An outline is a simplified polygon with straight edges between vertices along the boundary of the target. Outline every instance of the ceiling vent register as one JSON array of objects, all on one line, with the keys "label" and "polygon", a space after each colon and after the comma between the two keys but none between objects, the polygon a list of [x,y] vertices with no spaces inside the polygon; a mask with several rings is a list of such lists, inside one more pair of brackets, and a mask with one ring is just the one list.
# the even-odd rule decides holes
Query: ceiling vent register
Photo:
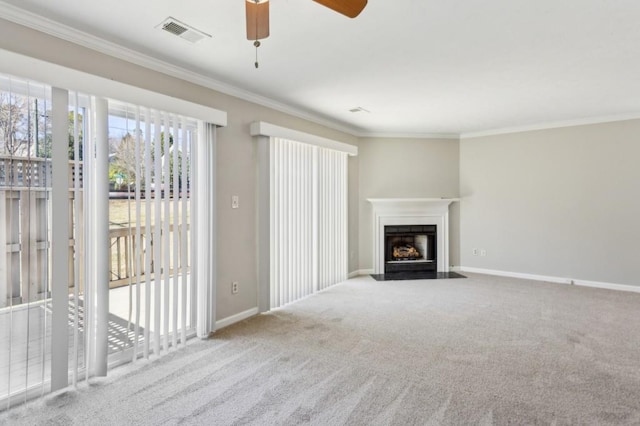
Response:
[{"label": "ceiling vent register", "polygon": [[188,41],[192,43],[195,43],[205,38],[209,38],[212,36],[192,27],[172,17],[169,17],[160,24],[155,28],[159,28],[169,33],[179,37]]},{"label": "ceiling vent register", "polygon": [[362,107],[355,107],[351,109],[348,110],[353,113],[363,112],[370,113],[370,111]]}]

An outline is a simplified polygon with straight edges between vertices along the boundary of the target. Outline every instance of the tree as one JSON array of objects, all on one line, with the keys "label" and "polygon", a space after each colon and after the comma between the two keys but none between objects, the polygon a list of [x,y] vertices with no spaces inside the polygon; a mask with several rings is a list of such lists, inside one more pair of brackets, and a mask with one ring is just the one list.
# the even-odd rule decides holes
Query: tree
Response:
[{"label": "tree", "polygon": [[19,155],[19,152],[28,141],[28,125],[25,121],[29,114],[25,99],[21,96],[12,94],[5,92],[0,92],[0,139],[4,152],[11,156]]},{"label": "tree", "polygon": [[[126,184],[131,184],[136,182],[136,138],[128,132],[121,140],[116,149],[114,159],[110,165],[110,180],[116,175],[122,175]],[[142,160],[140,166],[141,175],[140,178],[141,187],[144,187],[144,163]]]},{"label": "tree", "polygon": [[[43,158],[51,158],[52,152],[52,146],[51,123],[48,119],[52,112],[49,110],[37,117],[39,121],[38,124],[39,132],[42,132],[42,136],[37,134],[38,142],[38,147],[36,155]],[[68,156],[69,160],[74,160],[74,112],[70,111],[68,114]],[[82,114],[77,113],[78,127],[79,151],[79,160],[83,161],[83,135],[84,127]],[[36,107],[36,116],[38,110]]]},{"label": "tree", "polygon": [[[173,189],[174,176],[173,172],[174,156],[173,150],[178,148],[178,162],[177,166],[178,180],[178,186],[181,190],[183,185],[182,180],[182,157],[183,153],[181,149],[174,145],[174,137],[170,133],[169,138],[169,152],[167,153],[169,161],[170,175],[170,179],[169,184],[172,191]],[[163,131],[160,136],[161,144],[161,155],[166,158],[165,154],[164,133]],[[190,159],[191,158],[187,157],[187,173],[190,168]],[[154,150],[152,150],[152,159],[154,156]],[[163,176],[163,183],[165,182]]]},{"label": "tree", "polygon": [[68,141],[68,151],[69,159],[72,160],[74,159],[74,125],[76,118],[78,122],[78,140],[79,154],[78,158],[81,162],[83,159],[83,132],[84,128],[83,119],[83,115],[79,113],[74,119],[74,112],[70,110],[68,117],[69,132]]},{"label": "tree", "polygon": [[[110,180],[114,181],[117,175],[121,177],[126,185],[136,183],[136,137],[128,132],[118,143],[112,144],[115,148],[114,158],[110,165]],[[172,190],[174,181],[173,168],[174,161],[173,152],[175,148],[173,135],[169,135],[169,151],[165,157],[165,137],[164,132],[160,134],[160,154],[164,160],[168,159],[170,171],[168,189]],[[140,183],[141,189],[146,189],[145,174],[145,166],[144,155],[150,155],[150,161],[152,165],[152,171],[155,163],[155,142],[150,144],[150,153],[144,153],[144,148],[141,147],[141,161],[139,165],[140,171]],[[182,157],[183,153],[179,149],[177,166],[178,176],[178,185],[182,188]],[[166,178],[163,172],[162,184],[165,184]],[[187,159],[187,168],[189,168],[189,159]]]}]

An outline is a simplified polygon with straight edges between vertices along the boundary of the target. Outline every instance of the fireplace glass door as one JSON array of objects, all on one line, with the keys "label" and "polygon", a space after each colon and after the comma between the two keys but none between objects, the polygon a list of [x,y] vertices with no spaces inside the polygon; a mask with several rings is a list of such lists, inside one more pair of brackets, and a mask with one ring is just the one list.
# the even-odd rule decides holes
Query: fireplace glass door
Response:
[{"label": "fireplace glass door", "polygon": [[437,271],[437,225],[403,225],[401,226],[385,226],[385,273],[396,272],[423,271]]}]

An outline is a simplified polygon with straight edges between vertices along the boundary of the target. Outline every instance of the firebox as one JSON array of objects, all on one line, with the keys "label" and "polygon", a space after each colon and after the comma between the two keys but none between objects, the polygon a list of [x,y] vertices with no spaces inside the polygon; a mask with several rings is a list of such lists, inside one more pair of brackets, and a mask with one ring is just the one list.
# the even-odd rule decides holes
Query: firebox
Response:
[{"label": "firebox", "polygon": [[385,240],[385,273],[398,272],[421,271],[437,271],[437,225],[400,225],[396,226],[384,226]]}]

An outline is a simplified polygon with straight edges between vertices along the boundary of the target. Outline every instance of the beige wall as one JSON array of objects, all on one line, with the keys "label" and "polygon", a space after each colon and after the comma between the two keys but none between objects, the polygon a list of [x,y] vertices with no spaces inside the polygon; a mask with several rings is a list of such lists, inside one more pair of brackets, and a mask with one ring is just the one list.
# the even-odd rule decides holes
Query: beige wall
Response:
[{"label": "beige wall", "polygon": [[[466,139],[462,140],[460,149],[461,191],[461,262],[463,266],[603,282],[640,285],[640,242],[640,120],[635,120]],[[486,249],[486,257],[472,255],[472,248]]]},{"label": "beige wall", "polygon": [[[218,264],[217,319],[221,319],[257,306],[257,284],[256,255],[257,249],[256,226],[256,143],[249,133],[249,124],[254,121],[263,121],[352,144],[358,144],[356,137],[301,119],[150,70],[35,31],[7,21],[0,20],[0,48],[22,54],[164,94],[212,107],[228,113],[228,125],[218,131],[217,169],[218,189]],[[231,209],[231,195],[240,195],[240,209]],[[239,294],[231,295],[231,281],[240,281]],[[350,224],[357,223],[356,209],[351,211]],[[351,174],[350,189],[357,185],[357,179]],[[357,239],[357,228],[353,226],[350,235]]]},{"label": "beige wall", "polygon": [[[359,245],[359,269],[373,269],[373,239],[372,210],[367,198],[422,198],[457,197],[459,189],[459,140],[443,139],[411,139],[361,138],[359,145]],[[450,263],[458,266],[459,216],[458,203],[453,203],[450,209]]]},{"label": "beige wall", "polygon": [[359,156],[349,157],[348,167],[349,181],[348,193],[349,199],[348,209],[349,211],[349,257],[348,262],[349,272],[354,272],[359,270],[359,236],[360,232],[359,215],[359,194],[360,190],[359,185],[359,165],[360,163]]}]

